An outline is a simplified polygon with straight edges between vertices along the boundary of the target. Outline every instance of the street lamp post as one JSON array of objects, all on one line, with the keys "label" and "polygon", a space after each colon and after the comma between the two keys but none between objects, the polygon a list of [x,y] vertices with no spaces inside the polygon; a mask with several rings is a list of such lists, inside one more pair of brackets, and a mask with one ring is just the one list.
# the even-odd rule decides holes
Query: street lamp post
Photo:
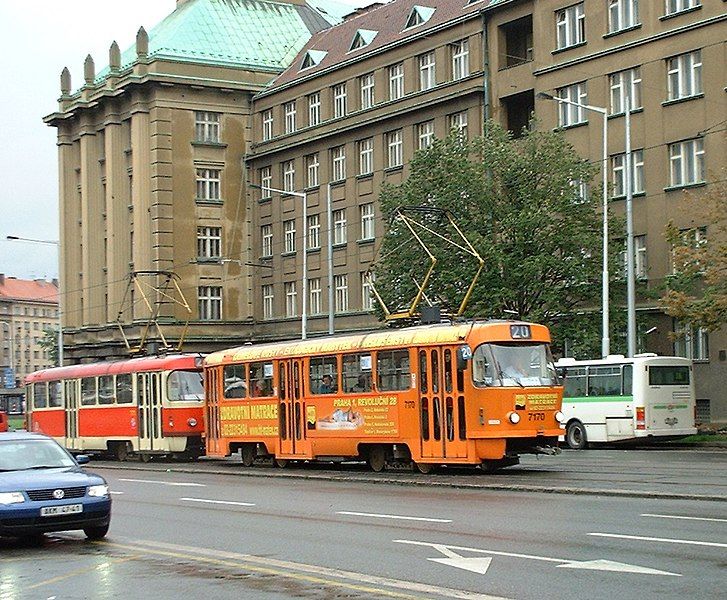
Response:
[{"label": "street lamp post", "polygon": [[21,237],[7,234],[6,239],[10,241],[15,241],[38,244],[56,246],[58,255],[58,335],[57,339],[58,347],[58,360],[59,366],[63,366],[64,353],[63,344],[62,317],[62,311],[61,272],[61,265],[60,242],[52,240],[45,240]]},{"label": "street lamp post", "polygon": [[[10,351],[10,367],[13,374],[13,378],[15,378],[16,371],[15,364],[15,356],[14,339],[12,327],[10,322],[4,321],[0,321],[0,325],[1,324],[7,327]],[[15,381],[13,381],[11,386],[15,387]]]},{"label": "street lamp post", "polygon": [[610,354],[609,319],[609,282],[608,259],[608,141],[607,122],[608,112],[606,108],[578,103],[543,92],[539,92],[538,97],[555,101],[559,103],[575,106],[601,114],[603,118],[602,135],[602,185],[603,237],[602,286],[602,357],[606,357]]},{"label": "street lamp post", "polygon": [[302,217],[303,225],[302,229],[303,233],[302,288],[302,304],[301,327],[301,339],[307,339],[307,257],[307,245],[308,241],[307,230],[307,192],[298,192],[274,188],[266,186],[265,187],[255,184],[248,184],[252,187],[266,191],[289,195],[301,198],[303,202]]}]

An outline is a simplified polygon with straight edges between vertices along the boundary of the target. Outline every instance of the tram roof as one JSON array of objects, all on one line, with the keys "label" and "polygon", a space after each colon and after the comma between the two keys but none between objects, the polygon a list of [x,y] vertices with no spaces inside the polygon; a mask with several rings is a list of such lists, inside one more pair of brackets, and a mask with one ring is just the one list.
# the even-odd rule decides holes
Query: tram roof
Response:
[{"label": "tram roof", "polygon": [[395,329],[382,330],[352,335],[331,336],[295,341],[287,341],[255,345],[248,345],[227,349],[209,354],[203,362],[207,366],[243,361],[273,359],[271,358],[330,354],[340,352],[386,348],[397,348],[433,344],[472,343],[481,343],[485,341],[512,341],[510,326],[516,324],[525,324],[531,327],[532,339],[524,341],[550,342],[550,336],[546,326],[515,321],[471,321],[453,324],[437,324]]}]

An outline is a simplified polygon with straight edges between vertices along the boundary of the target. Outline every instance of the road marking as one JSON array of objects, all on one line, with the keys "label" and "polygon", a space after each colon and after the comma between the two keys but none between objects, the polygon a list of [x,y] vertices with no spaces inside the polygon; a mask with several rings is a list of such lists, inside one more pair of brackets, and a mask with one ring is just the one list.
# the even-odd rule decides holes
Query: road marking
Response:
[{"label": "road marking", "polygon": [[464,557],[456,553],[447,547],[438,545],[434,548],[443,554],[448,558],[428,558],[429,561],[435,562],[481,574],[486,574],[493,557]]},{"label": "road marking", "polygon": [[417,521],[444,523],[450,523],[453,521],[449,519],[431,518],[396,515],[392,515],[345,511],[339,511],[335,514],[345,515],[358,516],[386,519],[395,519]]},{"label": "road marking", "polygon": [[363,593],[396,598],[422,598],[421,594],[435,595],[441,597],[468,600],[506,600],[501,597],[413,582],[405,581],[331,568],[279,560],[271,558],[196,547],[191,547],[146,540],[129,540],[129,545],[110,541],[99,542],[107,545],[135,552],[142,552],[184,560],[212,564],[271,575],[275,575],[328,587],[336,587]]},{"label": "road marking", "polygon": [[110,491],[110,494],[113,495],[123,495],[124,493],[125,492],[117,491]]},{"label": "road marking", "polygon": [[227,501],[196,498],[184,497],[179,500],[190,502],[204,503],[224,505],[242,506],[251,507],[256,505],[251,503],[232,501]]},{"label": "road marking", "polygon": [[155,480],[135,479],[126,479],[122,478],[118,481],[140,483],[144,483],[164,485],[168,486],[189,487],[206,487],[206,484],[193,483],[171,482],[159,481]]},{"label": "road marking", "polygon": [[[558,567],[578,569],[625,572],[658,575],[665,575],[681,577],[681,574],[669,572],[633,565],[605,560],[578,561],[548,557],[482,549],[440,544],[409,540],[392,540],[397,543],[429,547],[433,548],[445,554],[449,554],[449,559],[453,558],[451,554],[453,550],[465,551],[477,553],[528,559],[554,563],[558,563]],[[467,568],[439,559],[428,559],[461,568]]]},{"label": "road marking", "polygon": [[80,568],[62,575],[45,580],[39,582],[26,587],[25,590],[30,590],[56,583],[79,575],[83,575],[98,570],[102,570],[109,562],[117,564],[139,559],[140,555],[131,555],[133,556],[115,559],[110,559],[101,564],[96,564],[89,567]]},{"label": "road marking", "polygon": [[692,520],[696,521],[719,522],[727,522],[727,519],[716,518],[698,517],[682,516],[674,515],[670,515],[652,514],[646,513],[639,516],[645,517],[660,518],[669,519]]},{"label": "road marking", "polygon": [[684,540],[667,538],[663,538],[640,536],[636,536],[620,534],[598,533],[590,533],[587,535],[602,537],[648,541],[669,543],[680,544],[705,546],[727,548],[727,543],[708,542],[692,540]]}]

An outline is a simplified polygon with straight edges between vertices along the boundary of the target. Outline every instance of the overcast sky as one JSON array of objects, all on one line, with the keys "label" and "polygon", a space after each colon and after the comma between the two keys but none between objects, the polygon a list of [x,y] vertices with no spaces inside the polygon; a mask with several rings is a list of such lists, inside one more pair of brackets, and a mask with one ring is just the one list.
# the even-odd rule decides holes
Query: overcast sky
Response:
[{"label": "overcast sky", "polygon": [[[23,278],[58,277],[56,246],[6,241],[7,235],[54,241],[58,239],[58,190],[56,130],[44,124],[42,118],[56,110],[60,87],[60,72],[66,65],[71,72],[73,90],[82,84],[83,62],[88,53],[94,57],[97,72],[107,64],[109,45],[116,39],[122,51],[133,44],[137,30],[142,25],[148,30],[174,10],[176,0],[36,0],[28,1],[0,0],[0,22],[3,26],[0,38],[0,113],[3,117],[0,127],[0,168],[2,172],[0,197],[0,273]],[[338,0],[353,7],[368,4],[365,0]]]}]

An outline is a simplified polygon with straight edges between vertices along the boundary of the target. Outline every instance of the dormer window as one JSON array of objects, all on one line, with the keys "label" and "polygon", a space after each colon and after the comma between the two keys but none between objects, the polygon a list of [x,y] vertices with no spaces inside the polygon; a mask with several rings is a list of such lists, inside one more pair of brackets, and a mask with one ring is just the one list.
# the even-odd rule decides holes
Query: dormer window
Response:
[{"label": "dormer window", "polygon": [[327,51],[309,50],[305,55],[301,64],[300,70],[308,69],[317,65],[325,58]]},{"label": "dormer window", "polygon": [[427,22],[435,12],[434,8],[419,6],[414,6],[411,11],[406,23],[405,30],[421,25]]},{"label": "dormer window", "polygon": [[377,35],[378,31],[371,30],[359,29],[354,36],[349,51],[353,51],[358,49],[363,48],[369,45]]}]

